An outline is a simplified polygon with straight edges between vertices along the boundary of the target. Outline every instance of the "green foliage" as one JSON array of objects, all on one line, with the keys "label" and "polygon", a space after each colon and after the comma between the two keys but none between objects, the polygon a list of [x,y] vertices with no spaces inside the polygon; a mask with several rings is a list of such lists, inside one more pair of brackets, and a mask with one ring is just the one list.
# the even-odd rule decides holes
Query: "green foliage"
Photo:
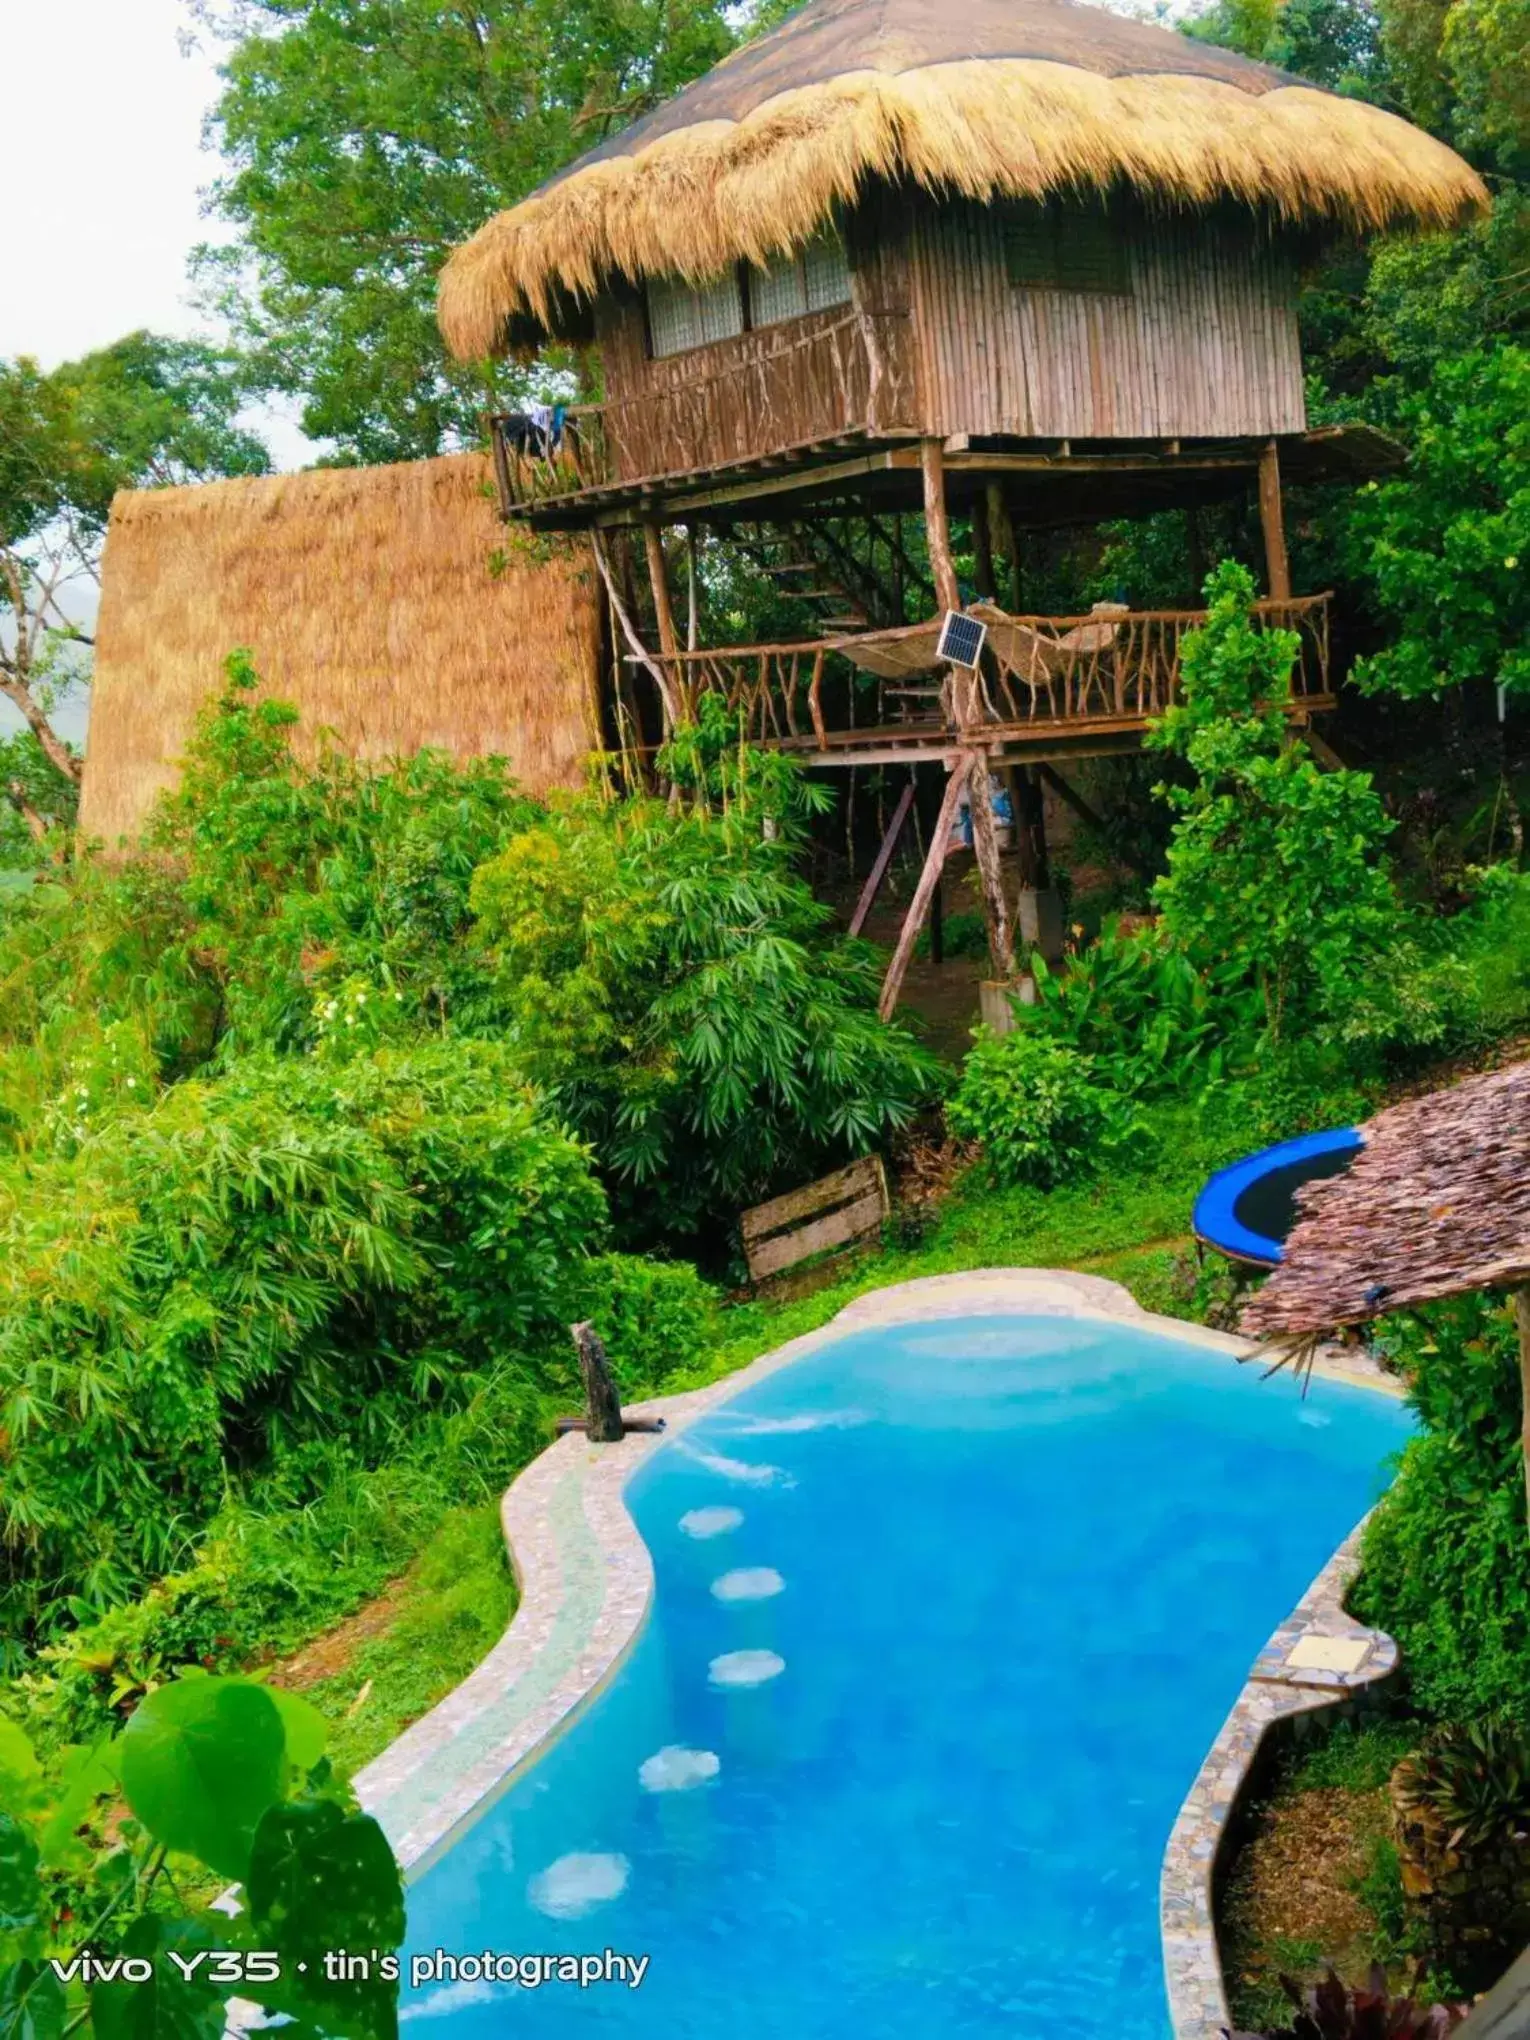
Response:
[{"label": "green foliage", "polygon": [[530,1386],[541,1378],[534,1362],[514,1359],[563,1322],[571,1257],[599,1237],[604,1202],[578,1146],[544,1121],[505,1049],[481,1042],[378,1051],[341,1065],[252,1058],[216,1081],[183,1081],[146,1112],[122,1114],[0,1184],[0,1384],[7,1440],[5,1598],[11,1631],[64,1615],[63,1594],[98,1608],[173,1565],[188,1535],[222,1504],[229,1476],[297,1452],[305,1441],[340,1437],[371,1458],[395,1441],[423,1402],[460,1397],[489,1365],[516,1363]]},{"label": "green foliage", "polygon": [[1377,606],[1397,632],[1394,642],[1361,663],[1356,676],[1367,686],[1416,696],[1468,681],[1490,681],[1518,691],[1530,689],[1530,419],[1530,350],[1502,344],[1493,350],[1438,362],[1424,391],[1404,402],[1402,420],[1415,449],[1407,476],[1366,487],[1350,515],[1350,539]]},{"label": "green foliage", "polygon": [[1110,1087],[1126,1096],[1185,1095],[1219,1081],[1249,1053],[1261,1019],[1256,995],[1228,989],[1196,969],[1160,921],[1128,929],[1105,929],[1094,944],[1070,954],[1056,970],[1034,956],[1030,963],[1037,982],[1037,1001],[1025,1024],[1086,1055]]},{"label": "green foliage", "polygon": [[1257,989],[1271,1042],[1318,1026],[1360,1042],[1425,1037],[1441,1025],[1427,1010],[1398,1011],[1416,960],[1403,934],[1402,910],[1380,852],[1391,827],[1367,774],[1324,771],[1286,735],[1282,714],[1296,645],[1291,633],[1257,628],[1251,617],[1252,585],[1245,570],[1226,563],[1208,580],[1209,621],[1185,640],[1182,703],[1169,710],[1149,741],[1184,758],[1196,776],[1191,787],[1167,786],[1164,794],[1179,816],[1168,854],[1168,872],[1153,889],[1167,937],[1206,980]]},{"label": "green foliage", "polygon": [[623,1397],[656,1391],[671,1375],[702,1365],[717,1328],[718,1293],[687,1263],[613,1253],[590,1258],[579,1270],[579,1311],[592,1322],[605,1343],[616,1381]]},{"label": "green foliage", "polygon": [[1398,1475],[1366,1526],[1363,1571],[1352,1598],[1357,1612],[1399,1639],[1417,1702],[1438,1716],[1463,1722],[1501,1713],[1530,1724],[1530,1542],[1526,1535],[1517,1342],[1511,1308],[1499,1300],[1470,1295],[1383,1322],[1383,1346],[1408,1376],[1410,1398],[1424,1429],[1404,1450]]},{"label": "green foliage", "polygon": [[207,345],[137,332],[110,346],[45,374],[28,358],[0,362],[0,545],[14,545],[62,516],[73,516],[97,531],[104,528],[113,493],[122,488],[266,472],[270,460],[261,442],[234,422],[245,397],[232,359]]},{"label": "green foliage", "polygon": [[471,890],[481,944],[496,968],[503,1020],[521,1066],[591,1147],[612,1179],[618,1212],[632,1237],[679,1236],[774,1189],[785,1175],[804,1176],[866,1150],[908,1120],[934,1084],[934,1064],[906,1032],[877,1019],[878,959],[868,947],[828,936],[829,915],[794,869],[804,785],[783,759],[748,752],[710,719],[671,760],[687,793],[679,802],[573,800],[522,833],[478,872]]},{"label": "green foliage", "polygon": [[605,0],[486,0],[448,9],[418,0],[207,0],[196,10],[224,46],[224,91],[212,115],[212,134],[229,171],[215,186],[215,207],[239,238],[200,255],[206,293],[229,314],[261,385],[299,396],[307,433],[335,441],[346,459],[384,462],[436,453],[458,436],[471,437],[491,386],[485,373],[449,365],[435,324],[435,285],[443,259],[500,208],[524,196],[570,159],[707,69],[732,43],[726,11],[712,0],[616,6]]},{"label": "green foliage", "polygon": [[1417,1825],[1428,1842],[1444,1851],[1469,1853],[1530,1834],[1530,1733],[1522,1724],[1483,1720],[1442,1726],[1431,1735],[1423,1749],[1401,1762],[1393,1779],[1393,1798],[1404,1821]]},{"label": "green foliage", "polygon": [[[376,1967],[364,1982],[327,1980],[321,1951],[349,1944],[382,1954],[397,1947],[404,1934],[402,1881],[383,1832],[356,1804],[325,1758],[326,1724],[305,1701],[246,1680],[202,1675],[163,1685],[144,1699],[120,1735],[65,1767],[62,1793],[50,1792],[23,1736],[7,1723],[4,1741],[10,1760],[0,1777],[0,2017],[6,2034],[83,2032],[110,2040],[218,2040],[234,1995],[350,2040],[394,2040],[398,1989]],[[245,1879],[247,1904],[238,1916],[188,1909],[168,1860],[181,1867]],[[229,1973],[210,1959],[214,1949],[252,1956],[252,1966]],[[109,1821],[101,1801],[120,1789],[131,1818]],[[147,1975],[115,1974],[122,1957],[138,1959]],[[111,1980],[78,1960],[86,1952]]]},{"label": "green foliage", "polygon": [[956,1137],[980,1142],[991,1178],[999,1184],[1033,1183],[1046,1188],[1092,1170],[1102,1158],[1102,1151],[1120,1142],[1128,1130],[1120,1098],[1096,1074],[1090,1059],[1048,1037],[1022,1028],[1002,1036],[980,1030],[963,1066],[961,1080],[946,1107],[947,1125]]},{"label": "green foliage", "polygon": [[1283,1977],[1282,1986],[1295,2010],[1288,2024],[1267,2030],[1263,2035],[1231,2034],[1229,2040],[1380,2040],[1440,2040],[1465,2017],[1467,2006],[1446,2007],[1394,1994],[1389,1989],[1384,1969],[1377,1963],[1365,1985],[1348,1986],[1331,1967],[1321,1981],[1302,1987]]},{"label": "green foliage", "polygon": [[1292,1791],[1337,1790],[1356,1792],[1376,1791],[1386,1786],[1397,1764],[1417,1747],[1420,1729],[1412,1721],[1383,1716],[1372,1719],[1339,1719],[1312,1747],[1305,1749],[1289,1780]]}]

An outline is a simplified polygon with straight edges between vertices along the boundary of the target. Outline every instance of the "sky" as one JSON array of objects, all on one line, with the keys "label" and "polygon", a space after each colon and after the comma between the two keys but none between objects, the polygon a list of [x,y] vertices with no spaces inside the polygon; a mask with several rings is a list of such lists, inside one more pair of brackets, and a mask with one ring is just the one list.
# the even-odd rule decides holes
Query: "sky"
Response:
[{"label": "sky", "polygon": [[[202,120],[219,92],[214,49],[194,43],[184,0],[0,0],[0,42],[5,76],[4,117],[0,121],[0,188],[22,197],[7,211],[5,260],[0,265],[0,357],[29,354],[46,369],[145,327],[168,335],[217,337],[217,329],[191,305],[187,275],[188,254],[199,240],[219,238],[218,226],[202,216],[201,194],[217,172],[218,158],[202,146]],[[310,450],[290,418],[268,414],[256,420],[280,466],[300,465]]]},{"label": "sky", "polygon": [[[0,131],[0,187],[12,195],[0,268],[0,357],[33,356],[46,370],[143,327],[174,336],[219,337],[217,328],[192,307],[187,278],[188,256],[198,240],[219,238],[216,224],[202,217],[201,194],[217,171],[217,157],[202,147],[202,122],[219,89],[213,50],[190,45],[185,0],[0,0],[0,63],[5,85]],[[279,467],[299,466],[313,454],[290,414],[264,408],[247,420],[266,440]],[[60,731],[77,740],[83,735],[84,702],[60,711]],[[94,602],[82,587],[73,606],[87,622]],[[15,726],[14,712],[0,702],[0,734]]]}]

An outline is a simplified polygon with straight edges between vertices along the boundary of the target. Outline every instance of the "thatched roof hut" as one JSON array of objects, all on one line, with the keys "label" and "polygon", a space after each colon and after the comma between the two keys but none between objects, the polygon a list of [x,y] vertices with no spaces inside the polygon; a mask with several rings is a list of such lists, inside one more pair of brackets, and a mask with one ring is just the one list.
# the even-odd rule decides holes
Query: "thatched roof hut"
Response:
[{"label": "thatched roof hut", "polygon": [[1530,1285],[1530,1060],[1388,1108],[1360,1128],[1364,1144],[1346,1173],[1310,1184],[1298,1192],[1298,1222],[1285,1243],[1285,1259],[1242,1313],[1241,1328],[1253,1336],[1295,1341],[1461,1292]]},{"label": "thatched roof hut", "polygon": [[[601,622],[596,580],[586,547],[506,537],[494,513],[488,459],[473,453],[379,468],[327,470],[122,494],[114,503],[106,547],[90,730],[81,803],[82,832],[112,843],[137,831],[156,792],[172,782],[198,708],[218,687],[229,650],[246,648],[272,694],[294,701],[301,713],[300,747],[326,727],[359,756],[381,757],[435,745],[459,757],[502,753],[529,791],[579,783],[586,754],[599,742],[597,693]],[[508,564],[496,575],[490,556],[509,545]]]},{"label": "thatched roof hut", "polygon": [[1230,200],[1283,224],[1339,231],[1449,226],[1483,206],[1487,195],[1475,173],[1448,148],[1397,117],[1180,34],[1067,0],[810,0],[789,19],[484,226],[447,264],[440,286],[440,324],[454,354],[471,359],[551,333],[584,335],[590,302],[614,279],[676,274],[697,283],[740,261],[760,265],[797,247],[874,184],[978,201],[1129,194],[1156,208],[1209,208]]}]

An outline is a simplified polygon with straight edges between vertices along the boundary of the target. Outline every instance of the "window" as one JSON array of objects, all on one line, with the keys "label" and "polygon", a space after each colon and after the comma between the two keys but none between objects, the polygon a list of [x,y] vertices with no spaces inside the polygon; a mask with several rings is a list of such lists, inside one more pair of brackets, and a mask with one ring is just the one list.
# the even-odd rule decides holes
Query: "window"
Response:
[{"label": "window", "polygon": [[653,356],[660,358],[688,351],[754,328],[768,326],[851,301],[850,267],[842,241],[829,229],[791,255],[775,259],[765,269],[739,267],[705,286],[695,287],[678,280],[653,280],[647,287],[648,325]]},{"label": "window", "polygon": [[846,251],[838,235],[830,230],[821,232],[796,253],[774,259],[766,268],[748,271],[750,326],[765,326],[850,302],[852,294],[850,272]]},{"label": "window", "polygon": [[1129,296],[1133,291],[1126,243],[1119,225],[1106,213],[1059,206],[1017,205],[1005,210],[1003,222],[1005,257],[1009,283],[1020,288]]},{"label": "window", "polygon": [[648,285],[649,328],[653,354],[662,358],[740,334],[744,329],[743,296],[739,272],[735,269],[705,286],[694,287],[679,281],[657,280]]}]

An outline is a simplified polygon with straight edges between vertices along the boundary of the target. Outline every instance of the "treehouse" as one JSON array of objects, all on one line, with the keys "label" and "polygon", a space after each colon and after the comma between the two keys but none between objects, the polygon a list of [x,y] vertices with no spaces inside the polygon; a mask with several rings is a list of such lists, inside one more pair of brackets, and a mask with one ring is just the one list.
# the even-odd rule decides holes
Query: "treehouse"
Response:
[{"label": "treehouse", "polygon": [[[1031,533],[1178,507],[1194,529],[1202,506],[1245,493],[1258,499],[1269,591],[1262,616],[1300,633],[1293,715],[1331,706],[1325,596],[1292,592],[1282,520],[1282,483],[1372,475],[1396,460],[1391,443],[1362,427],[1308,429],[1296,311],[1299,270],[1327,240],[1381,230],[1446,228],[1483,206],[1481,181],[1453,152],[1393,115],[1164,29],[1063,0],[815,0],[485,226],[445,265],[438,312],[448,345],[464,360],[569,341],[598,356],[604,400],[493,420],[495,469],[504,516],[537,530],[588,532],[609,602],[620,695],[633,731],[684,719],[707,688],[744,710],[757,736],[826,766],[931,762],[946,774],[943,812],[968,799],[998,962],[1010,944],[988,794],[992,768],[1021,767],[1016,794],[1067,757],[1132,746],[1177,686],[1179,641],[1197,614],[1103,606],[1084,618],[1026,613],[1023,561]],[[787,644],[704,645],[695,596],[697,534],[739,547],[820,615],[820,631]],[[970,661],[953,663],[942,620],[966,610]],[[691,596],[683,642],[671,582],[686,552]]]}]

